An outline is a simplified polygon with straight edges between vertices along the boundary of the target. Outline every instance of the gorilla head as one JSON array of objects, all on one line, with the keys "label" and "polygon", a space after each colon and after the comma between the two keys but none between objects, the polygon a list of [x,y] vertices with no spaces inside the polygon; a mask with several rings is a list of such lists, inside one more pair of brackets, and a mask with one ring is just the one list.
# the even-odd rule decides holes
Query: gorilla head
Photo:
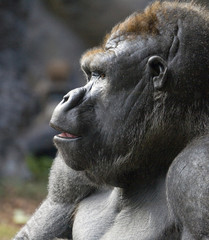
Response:
[{"label": "gorilla head", "polygon": [[209,33],[208,18],[202,9],[189,4],[184,4],[164,2],[165,3],[156,2],[147,8],[144,13],[135,13],[123,22],[118,24],[106,38],[101,46],[85,53],[80,62],[88,83],[83,87],[70,91],[63,99],[54,111],[51,121],[51,125],[62,133],[55,137],[54,141],[66,164],[77,171],[83,171],[92,179],[98,183],[104,182],[116,186],[127,184],[127,179],[136,177],[142,180],[161,174],[165,174],[171,162],[191,139],[205,132],[209,114]]}]

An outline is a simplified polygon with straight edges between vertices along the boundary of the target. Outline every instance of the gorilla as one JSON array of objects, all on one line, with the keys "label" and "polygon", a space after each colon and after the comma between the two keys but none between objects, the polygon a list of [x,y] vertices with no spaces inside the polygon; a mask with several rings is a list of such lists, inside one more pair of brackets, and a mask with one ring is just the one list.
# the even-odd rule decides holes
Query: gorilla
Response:
[{"label": "gorilla", "polygon": [[156,1],[145,9],[143,13],[136,12],[125,20],[114,27],[110,34],[106,36],[101,46],[86,52],[81,58],[81,66],[87,80],[86,85],[69,92],[55,109],[50,123],[52,127],[60,132],[53,140],[59,152],[50,171],[48,196],[28,222],[16,236],[14,240],[47,240],[57,238],[80,240],[201,240],[209,239],[209,72],[209,12],[194,3],[164,2]]}]

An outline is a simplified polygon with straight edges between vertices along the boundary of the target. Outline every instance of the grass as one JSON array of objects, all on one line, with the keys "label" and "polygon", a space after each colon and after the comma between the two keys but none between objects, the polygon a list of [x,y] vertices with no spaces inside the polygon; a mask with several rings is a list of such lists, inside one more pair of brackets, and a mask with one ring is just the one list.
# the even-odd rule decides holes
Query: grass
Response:
[{"label": "grass", "polygon": [[37,157],[33,155],[27,155],[25,161],[26,159],[26,163],[34,178],[35,179],[39,181],[46,181],[48,178],[49,171],[51,167],[52,163],[52,158],[45,156]]},{"label": "grass", "polygon": [[3,240],[8,240],[12,238],[13,236],[14,238],[14,236],[19,229],[20,228],[16,226],[12,226],[5,224],[0,224],[0,239]]},{"label": "grass", "polygon": [[[10,240],[23,225],[23,222],[20,221],[20,218],[30,216],[40,204],[45,197],[47,193],[47,181],[32,181],[28,182],[12,181],[8,181],[1,182],[0,187],[0,240]],[[23,216],[17,216],[17,213],[22,213]]]},{"label": "grass", "polygon": [[47,194],[47,186],[49,171],[52,163],[52,159],[48,157],[43,156],[38,158],[34,156],[30,155],[26,157],[26,162],[33,176],[33,181],[22,181],[15,179],[8,179],[0,180],[0,240],[10,240],[23,225],[28,218],[28,216],[32,215],[35,210],[40,204]]}]

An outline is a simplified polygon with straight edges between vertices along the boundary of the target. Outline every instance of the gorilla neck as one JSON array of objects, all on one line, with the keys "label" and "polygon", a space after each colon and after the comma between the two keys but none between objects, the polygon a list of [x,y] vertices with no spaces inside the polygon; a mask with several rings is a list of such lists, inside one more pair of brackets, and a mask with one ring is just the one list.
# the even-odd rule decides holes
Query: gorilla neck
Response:
[{"label": "gorilla neck", "polygon": [[[160,179],[161,181],[165,180],[168,169],[170,164],[160,164],[159,160],[163,163],[163,162],[165,158],[157,159],[159,158],[153,158],[153,160],[148,160],[152,162],[152,163],[145,166],[144,164],[141,168],[140,168],[127,172],[124,174],[119,174],[115,175],[115,178],[108,179],[107,183],[112,186],[122,188],[127,190],[130,189],[134,189],[145,188],[152,184],[153,184],[157,183]],[[168,158],[167,157],[165,161],[170,162],[172,161]],[[158,165],[154,163],[159,163]]]},{"label": "gorilla neck", "polygon": [[[161,130],[159,133],[151,133],[152,137],[148,137],[143,143],[143,147],[139,148],[133,152],[132,156],[127,162],[130,164],[122,166],[120,169],[124,169],[124,171],[120,171],[110,174],[110,177],[105,182],[111,185],[116,187],[129,188],[134,188],[134,186],[138,187],[138,188],[146,186],[146,184],[150,185],[150,184],[166,178],[166,174],[173,160],[182,150],[186,146],[188,142],[187,138],[183,133],[181,138],[179,132],[171,138],[167,130],[165,134],[165,132]],[[130,163],[133,163],[133,167],[131,170]]]},{"label": "gorilla neck", "polygon": [[[151,184],[155,184],[160,181],[165,181],[167,171],[172,161],[178,154],[185,145],[179,141],[168,141],[164,143],[160,143],[160,140],[156,140],[153,146],[153,141],[149,140],[149,144],[146,144],[146,149],[144,149],[143,154],[140,150],[135,152],[132,157],[125,161],[126,163],[113,167],[109,167],[110,171],[106,174],[102,172],[99,175],[97,170],[95,174],[92,172],[88,172],[86,173],[90,180],[99,185],[109,185],[120,188],[128,190],[129,189],[136,189],[149,187]],[[134,163],[132,167],[130,167],[130,163]],[[155,145],[155,148],[152,147]],[[127,166],[127,162],[129,163]]]},{"label": "gorilla neck", "polygon": [[159,200],[166,199],[165,190],[165,181],[164,177],[160,178],[160,177],[156,179],[143,185],[132,185],[127,188],[117,188],[115,187],[113,191],[115,191],[120,198],[121,209],[124,205],[128,205],[130,200],[132,203],[137,204],[144,204],[147,200],[148,199],[150,203],[153,199],[157,204],[157,200]]}]

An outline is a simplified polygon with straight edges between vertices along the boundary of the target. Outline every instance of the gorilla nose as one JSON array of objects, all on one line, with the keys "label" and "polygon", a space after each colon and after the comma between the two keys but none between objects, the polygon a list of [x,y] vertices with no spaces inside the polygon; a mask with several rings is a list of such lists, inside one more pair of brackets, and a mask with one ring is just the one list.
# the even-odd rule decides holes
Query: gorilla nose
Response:
[{"label": "gorilla nose", "polygon": [[65,111],[67,111],[75,107],[81,103],[85,94],[86,91],[85,88],[78,88],[76,89],[75,89],[71,91],[63,97],[63,99],[60,103],[61,107],[64,108]]}]

